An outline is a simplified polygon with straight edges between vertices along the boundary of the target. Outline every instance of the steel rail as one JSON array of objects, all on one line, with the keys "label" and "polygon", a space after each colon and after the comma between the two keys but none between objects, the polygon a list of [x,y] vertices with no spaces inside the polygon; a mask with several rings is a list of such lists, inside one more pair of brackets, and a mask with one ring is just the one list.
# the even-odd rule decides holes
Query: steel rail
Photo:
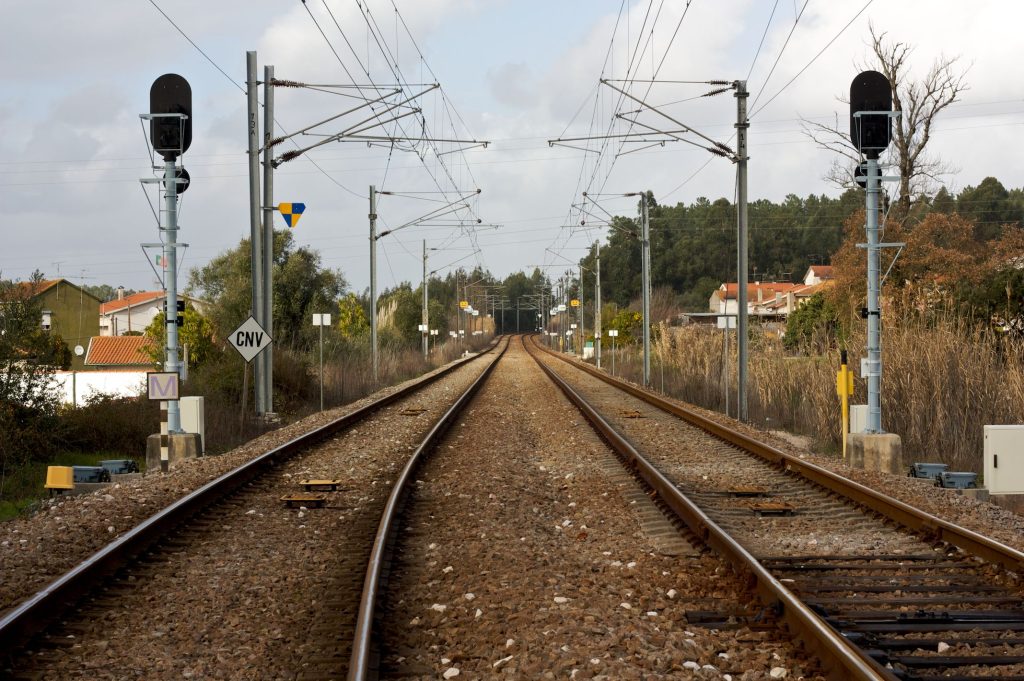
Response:
[{"label": "steel rail", "polygon": [[350,681],[365,681],[370,678],[372,657],[373,621],[387,555],[387,551],[399,510],[407,496],[408,486],[422,459],[440,440],[464,408],[479,390],[511,344],[510,337],[498,355],[440,419],[409,458],[398,476],[383,510],[369,559],[357,618],[347,678]]},{"label": "steel rail", "polygon": [[1018,573],[1024,572],[1024,553],[990,538],[942,519],[824,468],[784,452],[625,381],[613,378],[589,365],[573,361],[534,343],[534,345],[568,363],[658,408],[673,414],[723,440],[779,466],[799,474],[829,490],[852,500],[929,539],[946,542],[974,555]]},{"label": "steel rail", "polygon": [[484,352],[459,360],[440,370],[316,429],[295,438],[231,470],[157,512],[87,558],[0,618],[0,650],[10,652],[27,642],[76,603],[95,584],[142,553],[172,530],[204,509],[229,495],[278,463],[360,421],[375,412],[434,382],[487,353]]},{"label": "steel rail", "polygon": [[531,351],[526,349],[540,367],[585,416],[605,440],[623,459],[626,465],[657,493],[662,501],[707,545],[753,578],[755,589],[766,604],[770,604],[790,630],[828,670],[830,677],[839,680],[855,679],[865,681],[896,681],[897,677],[862,652],[834,630],[777,579],[760,562],[689,499],[604,419],[589,403]]}]

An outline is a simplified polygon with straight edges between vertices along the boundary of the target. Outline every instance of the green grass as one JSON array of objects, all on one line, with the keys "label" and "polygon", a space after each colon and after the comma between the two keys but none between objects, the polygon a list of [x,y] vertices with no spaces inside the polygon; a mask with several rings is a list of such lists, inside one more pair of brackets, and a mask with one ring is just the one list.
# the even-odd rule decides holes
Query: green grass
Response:
[{"label": "green grass", "polygon": [[68,452],[55,455],[51,461],[32,462],[8,472],[2,484],[2,493],[0,493],[0,522],[12,519],[30,511],[35,503],[48,497],[48,490],[44,488],[47,468],[52,465],[61,466],[97,466],[101,460],[113,459],[134,458],[139,465],[140,470],[144,469],[144,457],[127,457],[115,452],[103,452],[89,453]]}]

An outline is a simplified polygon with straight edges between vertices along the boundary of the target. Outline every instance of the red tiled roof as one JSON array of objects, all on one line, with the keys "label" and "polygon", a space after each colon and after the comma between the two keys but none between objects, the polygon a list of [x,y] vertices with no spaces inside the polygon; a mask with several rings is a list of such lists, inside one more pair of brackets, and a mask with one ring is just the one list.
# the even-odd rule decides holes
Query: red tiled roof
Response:
[{"label": "red tiled roof", "polygon": [[100,314],[108,314],[118,310],[124,309],[130,306],[134,307],[140,305],[162,298],[167,294],[163,291],[145,291],[126,296],[122,299],[116,299],[101,304],[100,309]]},{"label": "red tiled roof", "polygon": [[833,266],[829,265],[813,265],[809,267],[812,274],[822,279],[830,279],[832,276]]},{"label": "red tiled roof", "polygon": [[37,282],[19,282],[16,284],[20,294],[30,298],[41,294],[47,290],[59,284],[63,279],[57,279],[55,280],[44,280]]},{"label": "red tiled roof", "polygon": [[131,365],[152,367],[155,363],[145,351],[146,347],[152,345],[152,341],[144,336],[96,336],[91,338],[89,344],[85,359],[85,365],[94,366],[122,366]]},{"label": "red tiled roof", "polygon": [[[784,294],[797,287],[804,286],[801,284],[783,283],[771,282],[773,283],[749,284],[747,293],[748,301],[756,301],[759,289],[762,293],[763,299],[774,298],[776,293],[780,293]],[[725,299],[736,299],[738,292],[738,283],[724,283],[718,291],[722,292],[724,287]]]}]

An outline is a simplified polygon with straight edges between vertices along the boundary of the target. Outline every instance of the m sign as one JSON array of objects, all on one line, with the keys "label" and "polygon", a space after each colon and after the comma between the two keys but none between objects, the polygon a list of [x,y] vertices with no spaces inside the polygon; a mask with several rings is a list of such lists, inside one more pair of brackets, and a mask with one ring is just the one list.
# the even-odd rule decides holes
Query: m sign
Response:
[{"label": "m sign", "polygon": [[149,400],[156,400],[163,401],[179,399],[179,385],[178,381],[179,375],[175,372],[147,372],[147,391]]},{"label": "m sign", "polygon": [[229,342],[242,356],[246,362],[250,362],[261,352],[272,343],[272,339],[251,315],[245,322],[229,335]]}]

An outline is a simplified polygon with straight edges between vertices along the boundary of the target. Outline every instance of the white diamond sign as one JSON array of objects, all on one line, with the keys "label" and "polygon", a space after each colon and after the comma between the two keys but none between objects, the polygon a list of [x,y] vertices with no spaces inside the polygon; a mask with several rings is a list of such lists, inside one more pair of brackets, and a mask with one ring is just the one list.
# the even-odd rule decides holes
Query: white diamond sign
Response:
[{"label": "white diamond sign", "polygon": [[272,339],[251,315],[247,320],[231,333],[228,339],[230,344],[242,355],[246,362],[250,362],[261,352],[272,343]]}]

